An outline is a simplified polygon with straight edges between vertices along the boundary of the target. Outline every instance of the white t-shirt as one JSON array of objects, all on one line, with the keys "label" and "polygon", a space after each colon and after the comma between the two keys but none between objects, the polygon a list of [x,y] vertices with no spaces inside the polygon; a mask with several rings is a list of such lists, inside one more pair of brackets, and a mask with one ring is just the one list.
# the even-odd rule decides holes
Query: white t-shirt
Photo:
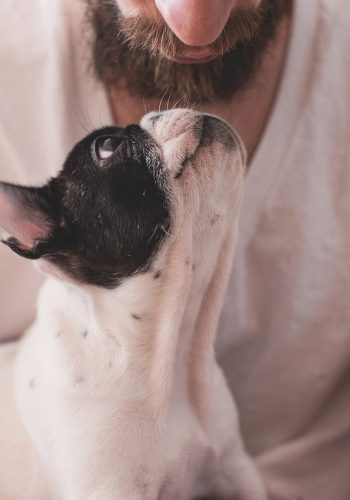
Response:
[{"label": "white t-shirt", "polygon": [[[350,138],[350,2],[346,0],[296,0],[291,41],[279,93],[267,127],[249,170],[233,273],[220,326],[217,351],[240,411],[242,430],[249,451],[255,456],[271,492],[282,499],[325,500],[350,500]],[[112,122],[104,89],[87,71],[89,54],[81,33],[83,8],[81,0],[1,0],[0,7],[0,179],[25,184],[42,182],[57,172],[69,148],[91,128]],[[0,246],[0,337],[5,338],[21,333],[34,314],[35,299],[40,278],[30,263],[13,255],[5,246]]]}]

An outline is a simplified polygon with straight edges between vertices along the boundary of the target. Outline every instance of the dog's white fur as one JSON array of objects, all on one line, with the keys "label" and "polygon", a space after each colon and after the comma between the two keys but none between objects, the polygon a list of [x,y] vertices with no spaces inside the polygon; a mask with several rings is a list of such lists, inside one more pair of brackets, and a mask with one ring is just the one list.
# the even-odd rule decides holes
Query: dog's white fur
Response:
[{"label": "dog's white fur", "polygon": [[[235,136],[236,148],[229,150],[218,140],[197,150],[183,174],[172,186],[173,212],[172,231],[156,257],[153,269],[162,273],[157,280],[150,272],[131,277],[114,290],[78,284],[50,276],[41,289],[36,321],[21,342],[0,351],[0,499],[5,500],[89,500],[188,500],[204,494],[215,494],[215,498],[250,500],[266,499],[260,478],[241,441],[236,408],[215,357],[213,346],[219,315],[232,261],[236,226],[244,179],[244,159],[239,141]],[[141,124],[157,142],[170,172],[175,173],[184,157],[195,153],[198,143],[193,130],[199,114],[186,110],[173,110],[162,114],[157,121],[144,117]]]}]

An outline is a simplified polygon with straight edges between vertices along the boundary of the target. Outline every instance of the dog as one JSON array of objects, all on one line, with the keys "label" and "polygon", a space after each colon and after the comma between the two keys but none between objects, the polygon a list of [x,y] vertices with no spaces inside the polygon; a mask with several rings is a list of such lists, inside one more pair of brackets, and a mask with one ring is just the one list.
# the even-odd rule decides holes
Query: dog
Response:
[{"label": "dog", "polygon": [[217,117],[183,109],[147,114],[139,124],[124,128],[107,127],[93,132],[76,145],[68,156],[61,172],[43,187],[26,187],[0,183],[0,225],[3,229],[3,242],[20,256],[34,260],[47,278],[40,291],[36,320],[22,340],[2,350],[0,356],[0,499],[5,500],[190,500],[198,498],[266,500],[265,489],[253,462],[245,450],[240,434],[236,407],[215,357],[214,346],[215,334],[232,263],[237,222],[243,191],[246,158],[242,142],[228,125]]}]

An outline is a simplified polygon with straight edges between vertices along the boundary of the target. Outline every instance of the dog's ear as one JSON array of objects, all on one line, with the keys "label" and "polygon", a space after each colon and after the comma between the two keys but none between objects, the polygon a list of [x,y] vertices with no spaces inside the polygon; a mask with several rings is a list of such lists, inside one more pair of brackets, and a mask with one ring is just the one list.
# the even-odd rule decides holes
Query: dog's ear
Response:
[{"label": "dog's ear", "polygon": [[57,217],[55,214],[55,204],[53,195],[49,184],[42,187],[26,187],[0,182],[0,229],[2,229],[2,242],[8,246],[15,252],[24,257],[32,259],[36,259],[44,255],[49,241],[57,225]]}]

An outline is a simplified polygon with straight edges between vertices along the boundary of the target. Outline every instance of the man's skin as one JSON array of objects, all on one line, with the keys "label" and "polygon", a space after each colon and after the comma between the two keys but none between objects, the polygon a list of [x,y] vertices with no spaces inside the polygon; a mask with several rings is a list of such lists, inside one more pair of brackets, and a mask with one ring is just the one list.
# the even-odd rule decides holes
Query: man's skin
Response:
[{"label": "man's skin", "polygon": [[[276,96],[288,46],[291,23],[290,17],[286,15],[279,28],[278,34],[265,53],[260,67],[253,79],[245,88],[228,101],[218,101],[207,103],[201,110],[215,114],[223,118],[235,128],[242,138],[247,148],[250,159],[259,142]],[[157,21],[163,19],[176,36],[189,47],[186,56],[199,59],[208,54],[208,45],[220,35],[231,13],[242,4],[241,0],[116,0],[124,16],[142,15]],[[158,108],[165,109],[169,106],[169,95],[165,95],[162,101],[155,99],[146,99],[129,95],[117,88],[109,88],[109,96],[116,125],[124,126],[131,122],[137,123],[145,112]],[[258,7],[262,0],[254,0],[250,2]],[[186,102],[180,102],[176,105],[186,107]]]}]

